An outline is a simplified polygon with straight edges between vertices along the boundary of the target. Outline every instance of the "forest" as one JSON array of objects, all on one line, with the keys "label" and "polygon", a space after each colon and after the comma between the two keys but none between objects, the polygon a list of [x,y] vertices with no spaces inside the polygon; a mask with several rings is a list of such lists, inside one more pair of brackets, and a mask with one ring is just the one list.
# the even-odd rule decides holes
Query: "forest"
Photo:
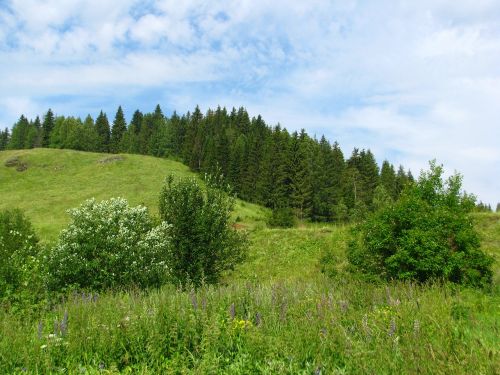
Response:
[{"label": "forest", "polygon": [[220,170],[239,198],[271,208],[277,213],[292,212],[296,218],[321,222],[346,221],[363,217],[387,201],[396,200],[406,183],[414,180],[412,173],[401,166],[396,169],[391,163],[385,160],[380,168],[373,153],[369,150],[355,148],[347,158],[337,142],[330,143],[323,135],[319,140],[303,131],[291,133],[279,125],[269,126],[261,116],[251,117],[243,107],[229,111],[224,108],[210,109],[204,114],[196,107],[194,111],[181,116],[175,112],[169,117],[164,115],[158,104],[152,114],[135,111],[128,125],[123,110],[119,107],[111,124],[106,114],[101,111],[95,120],[89,114],[84,120],[74,117],[57,116],[49,109],[42,119],[28,120],[23,114],[13,126],[11,132],[6,128],[0,135],[0,149],[26,149],[40,147],[98,152],[139,154],[174,158],[183,162],[196,172],[209,173]]}]

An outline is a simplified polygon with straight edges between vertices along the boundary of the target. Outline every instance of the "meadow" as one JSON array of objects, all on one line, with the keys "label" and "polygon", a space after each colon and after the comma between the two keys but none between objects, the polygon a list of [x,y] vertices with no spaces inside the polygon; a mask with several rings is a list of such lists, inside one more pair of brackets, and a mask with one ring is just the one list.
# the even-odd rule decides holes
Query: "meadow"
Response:
[{"label": "meadow", "polygon": [[[345,249],[349,236],[349,226],[302,224],[292,229],[272,229],[264,226],[268,210],[239,200],[234,215],[239,227],[248,229],[251,243],[246,261],[224,276],[221,285],[203,287],[197,290],[183,290],[171,285],[152,291],[127,290],[99,294],[86,293],[70,294],[58,303],[20,313],[0,310],[0,373],[93,373],[300,374],[500,374],[500,268],[498,264],[500,250],[500,216],[495,214],[475,214],[475,222],[481,237],[483,250],[495,257],[493,287],[489,290],[476,290],[448,284],[423,285],[397,282],[370,282],[348,271]],[[101,199],[119,195],[128,199],[133,204],[144,203],[154,214],[159,188],[167,173],[185,176],[191,175],[187,168],[174,161],[132,155],[106,162],[110,155],[53,150],[0,152],[0,208],[15,206],[25,210],[45,243],[53,242],[68,220],[65,210],[92,196]],[[26,162],[27,170],[20,172],[4,166],[5,161],[16,156]]]}]

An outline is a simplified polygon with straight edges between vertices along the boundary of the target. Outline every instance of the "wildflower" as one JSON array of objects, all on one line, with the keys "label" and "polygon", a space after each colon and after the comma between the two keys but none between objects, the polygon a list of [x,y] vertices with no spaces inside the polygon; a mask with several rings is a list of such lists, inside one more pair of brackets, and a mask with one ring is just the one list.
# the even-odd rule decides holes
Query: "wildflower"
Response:
[{"label": "wildflower", "polygon": [[193,290],[192,292],[191,290],[190,296],[192,305],[194,310],[196,311],[198,307],[198,304],[196,295]]},{"label": "wildflower", "polygon": [[260,326],[262,321],[262,317],[261,313],[257,312],[255,316],[255,324],[256,326]]},{"label": "wildflower", "polygon": [[396,323],[394,318],[392,318],[390,322],[390,325],[388,335],[391,337],[393,337],[396,331]]},{"label": "wildflower", "polygon": [[340,307],[343,313],[346,313],[348,308],[348,302],[344,300],[340,300],[342,301],[339,301]]},{"label": "wildflower", "polygon": [[229,312],[231,320],[233,320],[235,317],[235,304],[233,303],[230,305]]},{"label": "wildflower", "polygon": [[418,335],[420,331],[420,323],[418,319],[416,319],[415,318],[413,327],[414,331],[414,335]]},{"label": "wildflower", "polygon": [[38,339],[42,339],[43,331],[43,323],[41,320],[38,324],[38,328],[37,331],[38,335]]},{"label": "wildflower", "polygon": [[60,324],[60,327],[61,335],[65,335],[67,331],[68,321],[68,313],[66,310],[63,317],[63,319]]}]

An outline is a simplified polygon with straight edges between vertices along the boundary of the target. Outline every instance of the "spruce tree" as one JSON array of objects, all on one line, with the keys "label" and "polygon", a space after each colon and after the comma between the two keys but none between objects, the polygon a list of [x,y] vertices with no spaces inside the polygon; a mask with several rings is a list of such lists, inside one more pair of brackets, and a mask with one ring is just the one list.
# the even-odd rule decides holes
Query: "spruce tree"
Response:
[{"label": "spruce tree", "polygon": [[45,116],[44,115],[44,120],[42,126],[42,147],[49,147],[50,143],[50,139],[51,133],[54,128],[55,124],[55,117],[51,109],[49,108]]},{"label": "spruce tree", "polygon": [[311,218],[316,221],[332,221],[335,217],[335,208],[338,204],[342,195],[342,175],[344,168],[344,158],[341,150],[337,143],[332,147],[323,135],[319,143],[315,141],[314,148],[314,157],[312,187],[312,209]]},{"label": "spruce tree", "polygon": [[95,127],[95,123],[93,119],[89,113],[85,119],[83,124],[82,135],[82,144],[83,150],[88,151],[97,152],[99,149],[99,137],[97,131]]},{"label": "spruce tree", "polygon": [[123,111],[121,106],[119,106],[114,119],[111,131],[110,144],[110,153],[117,153],[125,151],[121,149],[122,139],[127,129],[127,127]]},{"label": "spruce tree", "polygon": [[21,149],[25,148],[25,146],[30,125],[27,119],[23,114],[13,127],[10,141],[8,145],[8,149]]},{"label": "spruce tree", "polygon": [[6,149],[10,139],[10,133],[8,128],[5,128],[4,131],[0,132],[0,151]]},{"label": "spruce tree", "polygon": [[143,114],[138,110],[136,110],[133,115],[132,119],[125,135],[126,140],[125,142],[126,151],[129,153],[140,153],[139,136],[141,129],[143,118]]},{"label": "spruce tree", "polygon": [[312,189],[311,185],[312,179],[312,169],[309,148],[309,139],[303,129],[299,138],[297,132],[293,133],[290,151],[289,167],[291,183],[290,200],[291,206],[297,210],[299,219],[304,219],[310,216]]},{"label": "spruce tree", "polygon": [[396,199],[397,197],[396,174],[393,165],[386,160],[384,161],[381,168],[380,179],[380,183],[384,188],[386,192],[390,195],[392,199]]},{"label": "spruce tree", "polygon": [[95,125],[96,131],[98,135],[99,144],[98,145],[98,152],[109,152],[110,140],[110,129],[109,122],[105,113],[101,110],[99,115],[96,120]]},{"label": "spruce tree", "polygon": [[27,130],[23,148],[28,149],[34,148],[36,144],[38,137],[40,125],[40,122],[38,116],[35,121],[36,122],[30,121]]}]

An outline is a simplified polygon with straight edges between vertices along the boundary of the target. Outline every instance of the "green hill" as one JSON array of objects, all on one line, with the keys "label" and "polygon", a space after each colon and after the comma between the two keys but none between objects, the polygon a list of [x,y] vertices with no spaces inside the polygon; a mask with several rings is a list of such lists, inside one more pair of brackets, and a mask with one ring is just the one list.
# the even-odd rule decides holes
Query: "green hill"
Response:
[{"label": "green hill", "polygon": [[[144,204],[156,215],[157,209],[157,201],[161,186],[166,176],[171,173],[178,177],[196,176],[184,164],[172,160],[139,155],[121,154],[115,155],[84,152],[69,150],[43,149],[0,151],[0,208],[20,208],[29,216],[42,240],[51,241],[56,239],[60,230],[66,225],[69,219],[66,210],[77,206],[87,199],[93,197],[99,200],[120,196],[125,198],[133,205]],[[249,228],[264,224],[267,210],[257,205],[238,201],[234,215],[241,224]]]}]

